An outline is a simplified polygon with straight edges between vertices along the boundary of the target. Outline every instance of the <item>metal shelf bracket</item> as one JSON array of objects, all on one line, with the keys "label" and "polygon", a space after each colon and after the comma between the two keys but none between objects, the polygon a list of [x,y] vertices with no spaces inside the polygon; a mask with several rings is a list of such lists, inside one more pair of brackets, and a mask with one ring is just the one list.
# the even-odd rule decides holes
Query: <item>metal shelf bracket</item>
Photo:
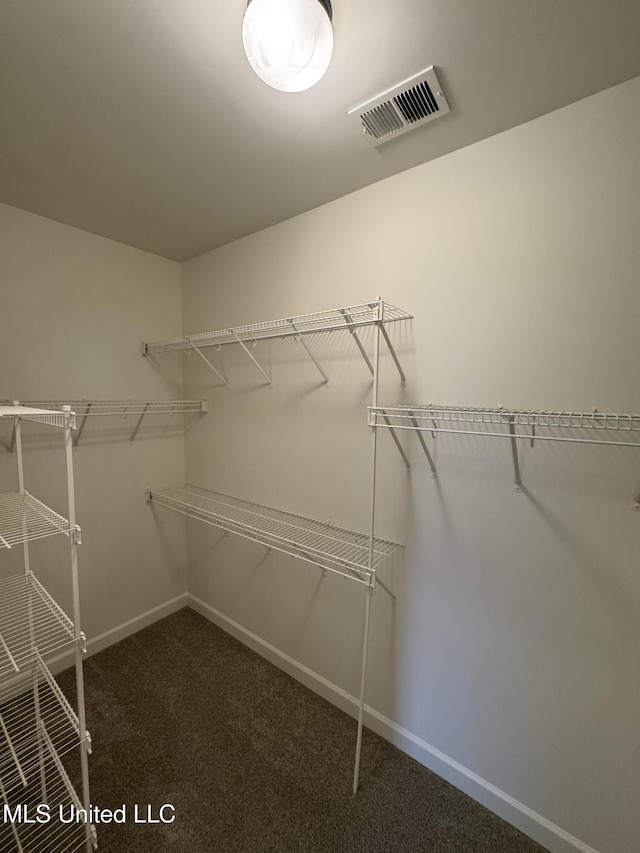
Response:
[{"label": "metal shelf bracket", "polygon": [[236,340],[260,372],[266,379],[269,385],[273,384],[271,378],[267,373],[262,367],[257,360],[249,350],[245,343],[244,343],[236,333],[236,332],[232,330],[232,333]]},{"label": "metal shelf bracket", "polygon": [[301,334],[298,333],[298,329],[293,319],[288,318],[287,321],[296,333],[295,340],[300,342],[311,359],[324,380],[326,386],[330,383],[328,377],[320,365],[307,344],[304,340]]}]

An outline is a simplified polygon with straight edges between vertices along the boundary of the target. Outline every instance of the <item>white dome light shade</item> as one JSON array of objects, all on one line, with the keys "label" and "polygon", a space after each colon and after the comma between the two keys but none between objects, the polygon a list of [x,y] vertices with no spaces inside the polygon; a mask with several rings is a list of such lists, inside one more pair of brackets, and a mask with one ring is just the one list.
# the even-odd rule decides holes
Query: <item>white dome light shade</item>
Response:
[{"label": "white dome light shade", "polygon": [[250,0],[244,16],[242,32],[244,49],[250,64],[258,76],[271,87],[285,92],[300,92],[312,87],[320,80],[328,68],[333,50],[333,32],[328,11],[331,7],[327,0]]}]

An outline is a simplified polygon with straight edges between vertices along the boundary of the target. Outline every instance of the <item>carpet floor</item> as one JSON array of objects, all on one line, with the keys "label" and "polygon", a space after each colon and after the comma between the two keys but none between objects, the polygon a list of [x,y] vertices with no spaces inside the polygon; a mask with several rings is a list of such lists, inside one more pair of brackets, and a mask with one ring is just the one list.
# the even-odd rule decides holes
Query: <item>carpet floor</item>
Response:
[{"label": "carpet floor", "polygon": [[[360,791],[354,799],[350,793],[356,722],[190,609],[183,609],[88,659],[85,665],[87,718],[94,745],[90,766],[92,803],[102,808],[127,807],[127,823],[98,825],[99,850],[104,853],[254,853],[301,851],[328,853],[544,853],[543,848],[369,730],[363,736]],[[148,803],[156,816],[163,803],[176,807],[173,824],[134,823],[134,805],[146,819]],[[73,671],[67,670],[59,678],[67,695],[73,695]]]}]

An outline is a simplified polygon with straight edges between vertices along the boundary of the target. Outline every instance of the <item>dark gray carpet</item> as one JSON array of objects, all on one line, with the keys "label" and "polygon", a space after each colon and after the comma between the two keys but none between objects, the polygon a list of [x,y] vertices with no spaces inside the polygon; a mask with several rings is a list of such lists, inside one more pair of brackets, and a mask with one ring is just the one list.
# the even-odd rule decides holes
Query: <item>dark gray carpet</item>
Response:
[{"label": "dark gray carpet", "polygon": [[[134,804],[174,804],[177,818],[172,825],[116,824],[97,826],[101,853],[219,853],[277,851],[315,851],[325,853],[540,853],[544,849],[370,731],[364,731],[360,790],[356,799],[351,797],[352,769],[356,730],[355,722],[188,608],[184,609],[87,660],[85,670],[88,724],[95,748],[90,760],[92,803],[111,809],[126,804],[131,815]],[[73,672],[68,671],[59,676],[66,692],[73,695]]]}]

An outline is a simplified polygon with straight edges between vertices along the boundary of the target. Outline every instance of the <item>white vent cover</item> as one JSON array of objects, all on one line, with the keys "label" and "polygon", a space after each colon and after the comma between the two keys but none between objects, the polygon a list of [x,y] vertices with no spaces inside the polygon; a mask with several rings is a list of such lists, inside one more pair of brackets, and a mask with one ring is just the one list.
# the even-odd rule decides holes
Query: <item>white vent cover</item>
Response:
[{"label": "white vent cover", "polygon": [[370,143],[377,146],[439,117],[449,112],[450,108],[439,84],[434,68],[431,66],[412,77],[359,105],[349,110],[348,114],[358,125],[362,133]]}]

